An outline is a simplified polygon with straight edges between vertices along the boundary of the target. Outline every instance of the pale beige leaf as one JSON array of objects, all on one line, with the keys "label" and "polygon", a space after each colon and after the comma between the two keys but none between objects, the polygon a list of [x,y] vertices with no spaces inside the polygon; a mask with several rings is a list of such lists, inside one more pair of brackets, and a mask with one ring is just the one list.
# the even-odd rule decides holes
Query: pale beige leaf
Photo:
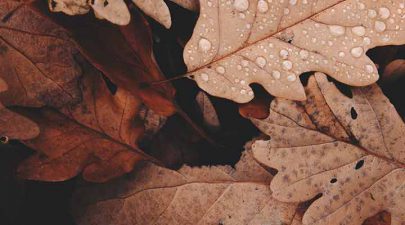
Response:
[{"label": "pale beige leaf", "polygon": [[[345,97],[333,84],[327,80],[326,75],[318,73],[310,78],[306,90],[310,98],[301,105],[288,100],[277,99],[271,105],[271,111],[268,119],[253,121],[262,131],[270,136],[270,141],[255,141],[253,148],[255,158],[264,165],[277,169],[278,173],[272,181],[270,186],[276,199],[286,202],[303,202],[311,199],[321,192],[322,196],[313,203],[305,213],[303,219],[303,225],[360,225],[367,218],[372,216],[381,211],[391,212],[392,224],[398,225],[405,221],[404,206],[405,166],[405,126],[402,120],[377,85],[360,88],[352,88],[353,98]],[[317,109],[313,106],[322,106]]]},{"label": "pale beige leaf", "polygon": [[101,19],[105,19],[115,24],[120,25],[127,25],[130,21],[130,17],[131,19],[130,13],[124,1],[122,0],[93,0],[95,1],[90,1],[90,6],[92,7],[97,18]]},{"label": "pale beige leaf", "polygon": [[249,85],[253,83],[261,84],[268,92],[275,96],[296,100],[304,100],[306,96],[299,77],[302,73],[310,71],[318,71],[323,72],[344,83],[355,86],[369,85],[378,79],[377,71],[373,63],[365,54],[367,50],[377,46],[403,44],[405,35],[404,4],[402,0],[384,0],[376,1],[368,0],[360,1],[356,0],[300,1],[274,1],[270,3],[264,0],[240,0],[226,1],[215,0],[200,2],[200,15],[192,37],[186,46],[184,52],[184,59],[189,71],[201,88],[213,95],[230,99],[241,103],[250,101],[255,96]]},{"label": "pale beige leaf", "polygon": [[89,13],[90,7],[88,3],[88,0],[48,0],[49,7],[52,12],[62,12],[69,15],[77,15]]},{"label": "pale beige leaf", "polygon": [[138,170],[128,178],[100,186],[86,186],[79,189],[75,195],[73,204],[74,214],[78,225],[129,224],[139,225],[148,224],[170,224],[183,225],[188,224],[192,225],[199,224],[229,224],[236,225],[255,224],[259,225],[266,224],[291,224],[295,213],[295,204],[282,203],[273,199],[267,184],[271,179],[271,175],[253,160],[251,151],[247,151],[236,166],[236,170],[226,166],[191,168],[186,166],[177,171],[167,169],[148,163],[139,166]]},{"label": "pale beige leaf", "polygon": [[152,0],[154,1],[146,0],[132,0],[143,12],[156,20],[167,28],[171,28],[171,17],[169,9],[166,4],[163,0]]},{"label": "pale beige leaf", "polygon": [[204,92],[200,91],[197,95],[196,97],[196,101],[199,107],[202,114],[204,123],[211,129],[214,130],[218,130],[220,127],[220,122],[216,111],[214,106],[209,98]]}]

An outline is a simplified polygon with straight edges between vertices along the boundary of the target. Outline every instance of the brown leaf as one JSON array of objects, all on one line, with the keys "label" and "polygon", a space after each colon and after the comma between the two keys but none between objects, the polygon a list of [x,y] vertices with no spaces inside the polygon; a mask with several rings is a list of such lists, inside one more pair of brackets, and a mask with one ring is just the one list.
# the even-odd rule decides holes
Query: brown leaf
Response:
[{"label": "brown leaf", "polygon": [[49,109],[38,112],[21,112],[40,125],[41,133],[38,138],[23,142],[39,152],[21,164],[18,172],[22,177],[35,180],[56,181],[66,180],[75,176],[83,170],[83,175],[86,180],[97,182],[103,182],[131,171],[137,162],[148,157],[139,151],[137,144],[143,133],[143,125],[138,116],[140,101],[128,92],[119,88],[113,96],[110,92],[100,73],[88,65],[83,64],[84,76],[80,83],[83,99],[77,104],[65,106],[59,110],[68,117]]},{"label": "brown leaf", "polygon": [[37,107],[45,106],[58,107],[70,103],[77,102],[80,98],[80,92],[77,86],[77,81],[81,74],[81,70],[74,60],[74,55],[78,53],[72,41],[67,38],[67,33],[47,19],[41,17],[22,2],[9,0],[0,2],[0,18],[4,18],[1,23],[0,30],[0,77],[8,84],[9,88],[7,92],[1,93],[0,100],[7,106],[16,105],[20,106]]},{"label": "brown leaf", "polygon": [[205,93],[200,91],[197,95],[196,97],[196,101],[199,107],[203,117],[204,124],[210,129],[214,131],[220,129],[220,122],[216,111],[214,106],[209,98]]},{"label": "brown leaf", "polygon": [[244,117],[250,119],[248,118],[262,119],[267,118],[269,115],[269,110],[268,105],[270,104],[271,100],[272,99],[264,98],[254,98],[253,100],[247,103],[241,104],[239,106],[239,113]]},{"label": "brown leaf", "polygon": [[170,170],[148,163],[140,165],[138,171],[127,178],[103,185],[81,187],[74,196],[73,207],[76,221],[79,225],[96,224],[176,224],[180,225],[193,224],[291,224],[295,209],[295,204],[287,204],[276,201],[270,197],[271,193],[266,183],[271,179],[271,175],[253,160],[251,152],[247,151],[234,169],[228,166],[192,168],[186,166],[177,171]]},{"label": "brown leaf", "polygon": [[382,77],[384,82],[391,83],[396,81],[405,75],[405,60],[403,59],[398,59],[389,63],[385,68]]},{"label": "brown leaf", "polygon": [[[39,133],[39,128],[35,123],[30,120],[11,111],[4,107],[0,101],[0,139],[1,137],[0,143],[6,142],[10,139],[14,139],[25,140],[30,139],[36,137]],[[4,80],[0,78],[0,93],[6,91],[8,87]]]},{"label": "brown leaf", "polygon": [[360,225],[367,218],[373,216],[379,212],[386,211],[391,214],[391,224],[400,224],[405,221],[404,206],[405,152],[403,148],[405,144],[405,125],[393,106],[383,94],[377,85],[352,89],[353,98],[346,97],[333,84],[326,79],[326,75],[318,73],[310,79],[306,90],[310,98],[305,102],[301,104],[292,101],[277,99],[271,104],[270,115],[266,120],[254,120],[255,124],[265,133],[271,137],[271,141],[255,141],[253,148],[255,159],[267,166],[277,169],[278,173],[272,181],[270,186],[275,198],[284,202],[304,202],[321,193],[321,197],[313,202],[303,216],[303,224],[318,225],[324,224],[333,225],[337,224],[354,225]]},{"label": "brown leaf", "polygon": [[365,53],[376,46],[404,44],[405,28],[405,22],[402,18],[402,8],[403,4],[401,0],[360,1],[355,0],[303,1],[274,1],[270,3],[264,0],[253,1],[245,0],[230,1],[226,4],[218,0],[200,2],[200,16],[191,39],[187,44],[184,51],[184,59],[188,69],[188,74],[192,74],[198,85],[210,94],[232,100],[241,103],[245,103],[253,99],[254,94],[250,84],[257,83],[261,85],[270,93],[275,96],[296,100],[305,100],[306,96],[299,77],[303,73],[313,71],[324,72],[339,81],[352,86],[364,86],[375,82],[379,77],[375,66]]},{"label": "brown leaf", "polygon": [[[77,43],[81,52],[94,66],[105,74],[114,83],[118,86],[130,91],[134,96],[139,96],[146,105],[157,113],[167,116],[175,113],[175,108],[173,101],[175,90],[170,84],[165,84],[150,86],[153,81],[163,80],[164,78],[160,71],[158,66],[155,61],[152,50],[152,37],[149,25],[144,17],[137,10],[132,10],[132,16],[134,17],[128,25],[123,27],[119,27],[98,21],[88,17],[77,17],[73,18],[61,17],[57,17],[48,13],[45,7],[40,1],[31,6],[43,14],[43,16],[48,17],[63,27],[67,29]],[[75,24],[80,24],[80,26],[75,26]]]}]

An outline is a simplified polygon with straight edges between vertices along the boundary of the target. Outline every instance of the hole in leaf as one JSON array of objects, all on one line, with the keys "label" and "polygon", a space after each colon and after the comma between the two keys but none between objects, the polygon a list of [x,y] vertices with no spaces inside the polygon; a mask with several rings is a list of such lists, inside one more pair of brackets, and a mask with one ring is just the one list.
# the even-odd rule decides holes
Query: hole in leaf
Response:
[{"label": "hole in leaf", "polygon": [[108,6],[109,2],[106,0],[105,0],[103,6],[104,4],[104,7]]},{"label": "hole in leaf", "polygon": [[115,95],[117,91],[118,88],[117,85],[114,84],[107,76],[103,75],[103,78],[107,86],[107,87],[112,95]]},{"label": "hole in leaf", "polygon": [[356,170],[361,169],[359,168],[363,167],[364,163],[364,160],[359,160],[361,161],[358,161],[355,167]]},{"label": "hole in leaf", "polygon": [[1,136],[0,139],[0,143],[5,144],[7,144],[9,142],[9,138],[6,136]]},{"label": "hole in leaf", "polygon": [[353,120],[357,119],[358,114],[357,114],[356,110],[352,107],[351,110],[351,117]]},{"label": "hole in leaf", "polygon": [[337,181],[337,179],[336,178],[332,178],[330,181],[330,183],[336,183]]},{"label": "hole in leaf", "polygon": [[53,10],[57,5],[57,2],[56,2],[53,0],[51,2],[51,6]]}]

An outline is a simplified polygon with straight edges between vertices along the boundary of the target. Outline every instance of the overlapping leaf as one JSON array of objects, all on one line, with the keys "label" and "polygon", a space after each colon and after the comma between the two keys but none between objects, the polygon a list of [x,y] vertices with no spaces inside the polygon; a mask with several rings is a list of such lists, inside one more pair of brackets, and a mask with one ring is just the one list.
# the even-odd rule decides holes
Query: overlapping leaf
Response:
[{"label": "overlapping leaf", "polygon": [[403,147],[405,143],[405,124],[376,84],[368,87],[352,89],[353,95],[352,99],[343,94],[330,82],[326,80],[326,75],[319,73],[310,78],[306,91],[309,97],[307,101],[301,104],[291,101],[279,99],[274,101],[271,106],[270,116],[264,120],[254,120],[255,124],[272,139],[268,141],[256,141],[253,147],[254,155],[257,160],[267,166],[278,169],[278,173],[272,181],[270,186],[276,199],[286,202],[302,202],[311,199],[321,192],[322,196],[313,203],[306,212],[303,218],[303,224],[314,225],[334,224],[359,225],[367,218],[381,211],[388,211],[391,215],[391,224],[395,225],[402,224],[405,219],[404,209],[405,187],[405,151]]},{"label": "overlapping leaf", "polygon": [[261,84],[268,92],[275,96],[296,100],[305,100],[305,93],[299,77],[302,73],[310,71],[318,71],[323,72],[344,83],[355,86],[369,85],[378,79],[377,71],[372,61],[366,55],[367,50],[377,46],[403,44],[405,35],[404,4],[402,0],[383,0],[379,1],[365,0],[340,0],[318,1],[313,0],[297,1],[235,0],[231,1],[213,0],[201,1],[200,15],[192,37],[184,51],[184,58],[190,75],[192,75],[200,87],[213,95],[233,100],[242,103],[250,101],[255,96],[249,85],[253,83]]},{"label": "overlapping leaf", "polygon": [[251,151],[248,151],[237,165],[235,170],[227,166],[192,168],[186,166],[177,171],[168,170],[149,163],[140,165],[137,173],[127,178],[102,186],[86,186],[78,190],[74,198],[74,212],[77,223],[81,225],[98,224],[176,224],[180,225],[193,224],[292,224],[295,210],[295,204],[287,204],[276,201],[272,198],[267,183],[273,177],[253,160]]},{"label": "overlapping leaf", "polygon": [[[131,17],[130,12],[127,7],[124,0],[92,0],[94,1],[86,0],[48,0],[50,10],[56,12],[63,12],[69,15],[79,15],[88,13],[91,7],[93,9],[97,18],[101,19],[105,19],[113,23],[120,25],[127,25],[130,21]],[[135,4],[147,14],[163,25],[167,28],[170,28],[172,23],[169,9],[164,0],[155,0],[151,1],[147,0],[132,0]],[[198,0],[170,0],[175,2],[185,8],[192,10],[196,10],[198,5]]]}]

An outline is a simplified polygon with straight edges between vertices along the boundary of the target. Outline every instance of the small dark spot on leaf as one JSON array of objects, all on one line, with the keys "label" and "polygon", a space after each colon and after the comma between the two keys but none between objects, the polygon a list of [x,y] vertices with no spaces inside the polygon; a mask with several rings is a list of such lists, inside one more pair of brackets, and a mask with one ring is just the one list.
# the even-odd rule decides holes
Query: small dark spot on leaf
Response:
[{"label": "small dark spot on leaf", "polygon": [[337,179],[336,178],[332,178],[330,181],[330,183],[336,183],[337,181]]},{"label": "small dark spot on leaf", "polygon": [[357,114],[356,110],[352,107],[351,110],[351,117],[353,120],[357,119],[358,114]]},{"label": "small dark spot on leaf", "polygon": [[109,78],[104,75],[103,74],[103,78],[105,82],[107,87],[112,95],[115,95],[116,93],[118,88],[117,85],[114,84]]},{"label": "small dark spot on leaf", "polygon": [[360,169],[364,164],[364,160],[359,160],[361,161],[358,161],[355,167],[356,170]]},{"label": "small dark spot on leaf", "polygon": [[94,5],[95,4],[95,0],[91,0],[91,4]]},{"label": "small dark spot on leaf", "polygon": [[104,3],[104,7],[108,6],[109,3],[108,0],[105,0]]},{"label": "small dark spot on leaf", "polygon": [[375,199],[372,193],[370,193],[370,198],[375,201]]},{"label": "small dark spot on leaf", "polygon": [[57,2],[56,2],[53,0],[51,2],[51,8],[53,9],[57,6]]}]

